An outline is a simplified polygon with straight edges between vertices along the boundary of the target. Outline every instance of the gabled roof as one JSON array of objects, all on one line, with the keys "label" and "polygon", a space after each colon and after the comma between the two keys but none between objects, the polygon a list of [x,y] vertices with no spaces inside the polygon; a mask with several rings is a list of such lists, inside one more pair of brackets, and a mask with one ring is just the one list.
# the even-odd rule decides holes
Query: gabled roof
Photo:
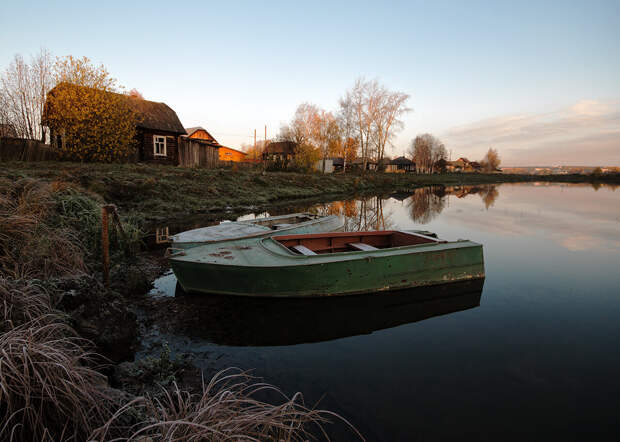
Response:
[{"label": "gabled roof", "polygon": [[[174,110],[164,103],[145,100],[139,98],[112,92],[105,92],[105,94],[121,96],[126,101],[131,109],[138,114],[140,120],[136,126],[140,128],[165,131],[177,134],[185,134],[186,132],[177,115]],[[90,89],[84,86],[64,82],[58,84],[48,92],[48,96],[53,95],[55,91],[61,88]]]},{"label": "gabled roof", "polygon": [[196,127],[185,128],[185,132],[186,131],[188,136],[190,137],[196,132],[200,130],[201,130],[207,133],[209,137],[211,137],[214,141],[215,139],[204,127],[200,126],[196,126]]}]

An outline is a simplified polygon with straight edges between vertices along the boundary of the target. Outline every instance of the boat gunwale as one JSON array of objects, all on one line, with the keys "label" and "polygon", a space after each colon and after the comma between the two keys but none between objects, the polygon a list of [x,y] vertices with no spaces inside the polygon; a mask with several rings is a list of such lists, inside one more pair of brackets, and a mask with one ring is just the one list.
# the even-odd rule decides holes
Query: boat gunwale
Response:
[{"label": "boat gunwale", "polygon": [[[255,269],[260,269],[276,267],[285,267],[306,266],[323,265],[341,261],[331,261],[307,262],[308,258],[328,258],[335,255],[339,257],[353,254],[355,259],[350,260],[361,260],[371,258],[388,258],[394,256],[406,256],[405,249],[412,248],[449,246],[446,250],[456,250],[468,248],[483,248],[482,244],[470,240],[462,239],[454,241],[448,241],[440,243],[429,243],[413,245],[400,246],[387,249],[380,249],[369,251],[351,251],[312,255],[299,255],[295,254],[283,245],[278,243],[278,246],[284,248],[289,254],[284,255],[277,252],[266,247],[263,242],[267,240],[272,240],[277,243],[272,237],[260,239],[258,243],[264,250],[274,256],[281,258],[287,259],[291,258],[297,260],[304,259],[305,263],[288,264],[282,263],[275,265],[267,265],[245,264],[225,262],[199,262],[194,259],[189,259],[188,254],[186,253],[176,256],[171,256],[168,261],[175,261],[180,263],[206,265],[208,266],[239,267]],[[376,254],[389,251],[402,252],[395,255],[366,256],[369,254]],[[192,253],[196,248],[185,251]]]},{"label": "boat gunwale", "polygon": [[[379,232],[383,233],[390,232],[402,233],[410,235],[419,236],[433,241],[426,243],[407,245],[385,248],[378,248],[375,250],[353,250],[311,255],[302,255],[295,253],[272,236],[269,236],[260,240],[259,245],[265,250],[271,254],[277,256],[284,256],[271,249],[262,243],[268,240],[272,240],[283,251],[287,252],[286,257],[300,258],[304,259],[311,258],[323,258],[329,256],[344,256],[352,254],[357,256],[361,254],[375,254],[390,251],[401,251],[407,248],[415,248],[433,246],[444,244],[455,244],[461,242],[469,242],[476,245],[482,245],[469,240],[463,240],[449,241],[431,237],[403,230],[391,230],[385,231],[362,232],[365,233],[375,233]],[[323,236],[328,236],[324,233],[318,233],[314,234],[309,234],[289,235],[292,236],[312,235]],[[345,232],[353,235],[361,232]]]}]

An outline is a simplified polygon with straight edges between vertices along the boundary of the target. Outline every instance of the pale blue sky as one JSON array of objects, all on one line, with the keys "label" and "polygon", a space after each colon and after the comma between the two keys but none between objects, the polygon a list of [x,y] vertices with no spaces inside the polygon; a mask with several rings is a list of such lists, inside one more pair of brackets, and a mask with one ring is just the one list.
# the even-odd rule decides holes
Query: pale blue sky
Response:
[{"label": "pale blue sky", "polygon": [[84,55],[103,65],[127,88],[138,88],[147,99],[165,102],[175,109],[185,126],[204,125],[223,143],[235,147],[249,141],[255,127],[261,137],[266,123],[269,136],[274,136],[282,122],[289,120],[299,102],[308,101],[334,111],[339,97],[360,76],[378,79],[391,88],[410,93],[412,111],[405,119],[406,127],[396,140],[392,154],[402,154],[415,134],[428,131],[442,137],[455,156],[481,157],[488,147],[498,147],[506,165],[547,164],[620,164],[620,0],[611,1],[367,2],[208,2],[136,2],[68,2],[4,1],[0,6],[0,68],[5,68],[15,53],[29,55],[46,46],[54,55]]}]

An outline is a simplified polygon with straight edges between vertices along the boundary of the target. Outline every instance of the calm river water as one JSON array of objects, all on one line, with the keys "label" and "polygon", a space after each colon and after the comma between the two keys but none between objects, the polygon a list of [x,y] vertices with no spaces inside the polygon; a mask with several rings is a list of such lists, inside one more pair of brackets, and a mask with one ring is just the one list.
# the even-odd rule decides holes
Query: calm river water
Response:
[{"label": "calm river water", "polygon": [[[418,188],[414,193],[323,204],[305,209],[323,213],[338,213],[347,217],[347,229],[419,228],[432,231],[446,239],[466,238],[484,244],[486,275],[484,287],[455,287],[331,300],[321,299],[299,302],[196,296],[173,297],[176,281],[172,274],[157,280],[152,293],[155,303],[166,312],[167,320],[147,320],[145,344],[137,357],[158,353],[157,342],[166,341],[173,352],[190,353],[207,376],[229,365],[249,370],[290,394],[300,390],[308,403],[335,411],[351,421],[369,441],[454,440],[617,440],[620,435],[620,189],[604,186],[544,184],[505,184],[498,186]],[[339,425],[328,427],[335,440],[356,439]]]}]

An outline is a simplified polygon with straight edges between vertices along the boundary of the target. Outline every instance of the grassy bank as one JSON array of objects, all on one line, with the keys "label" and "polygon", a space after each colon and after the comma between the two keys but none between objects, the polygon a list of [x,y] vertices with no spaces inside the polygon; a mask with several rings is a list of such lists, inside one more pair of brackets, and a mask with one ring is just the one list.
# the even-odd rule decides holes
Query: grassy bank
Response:
[{"label": "grassy bank", "polygon": [[78,185],[87,191],[97,195],[107,202],[117,204],[125,214],[133,214],[145,220],[155,220],[187,214],[217,212],[247,208],[263,208],[289,202],[297,199],[359,194],[373,192],[405,192],[422,185],[456,185],[543,181],[558,182],[609,182],[620,183],[620,175],[611,175],[598,177],[579,175],[554,175],[550,176],[483,174],[451,174],[433,175],[370,173],[363,176],[352,174],[337,174],[329,175],[243,170],[218,169],[210,170],[134,164],[115,165],[111,164],[49,163],[16,163],[3,163],[0,176],[10,180],[28,177],[52,182],[59,181]]},{"label": "grassy bank", "polygon": [[[101,251],[101,207],[105,199],[91,189],[86,191],[77,181],[49,171],[47,179],[25,174],[4,173],[0,180],[0,441],[137,440],[169,441],[174,440],[305,440],[309,438],[308,430],[321,433],[322,426],[336,416],[332,413],[305,407],[300,393],[288,397],[277,389],[237,370],[226,370],[206,379],[199,391],[182,386],[180,372],[188,365],[163,351],[159,358],[146,358],[139,363],[119,362],[133,357],[132,346],[137,342],[138,326],[131,304],[145,294],[152,279],[161,269],[149,262],[136,246],[140,236],[134,223],[124,222],[125,236],[110,235],[111,250],[116,264],[111,279],[119,283],[108,288],[101,283],[99,264]],[[139,384],[126,386],[127,372],[140,375]],[[276,399],[265,403],[261,396],[266,390]],[[196,379],[202,375],[188,368]],[[116,385],[108,379],[119,379]]]}]

